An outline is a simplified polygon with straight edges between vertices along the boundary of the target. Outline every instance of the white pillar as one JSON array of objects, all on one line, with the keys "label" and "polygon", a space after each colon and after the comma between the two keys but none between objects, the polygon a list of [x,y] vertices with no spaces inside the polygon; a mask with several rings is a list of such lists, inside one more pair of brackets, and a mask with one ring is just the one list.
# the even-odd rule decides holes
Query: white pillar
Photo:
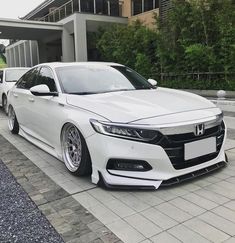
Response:
[{"label": "white pillar", "polygon": [[25,62],[25,57],[24,46],[24,42],[21,42],[19,45],[19,55],[20,65],[21,67],[25,67],[26,63]]},{"label": "white pillar", "polygon": [[36,47],[37,61],[39,65],[40,63],[40,59],[39,48],[38,41]]},{"label": "white pillar", "polygon": [[62,61],[65,62],[74,62],[75,60],[75,55],[74,40],[73,36],[68,32],[66,28],[64,28],[62,34]]},{"label": "white pillar", "polygon": [[81,0],[78,0],[79,12],[81,12]]},{"label": "white pillar", "polygon": [[16,52],[15,47],[13,47],[14,57],[14,67],[16,67],[17,66],[16,61]]},{"label": "white pillar", "polygon": [[96,0],[93,0],[94,8],[94,14],[96,14]]},{"label": "white pillar", "polygon": [[24,41],[23,45],[24,51],[24,55],[25,67],[27,67],[27,60],[26,47],[26,41]]},{"label": "white pillar", "polygon": [[32,42],[30,39],[29,43],[30,49],[29,47],[30,57],[30,66],[32,67],[33,66],[33,62],[32,49]]},{"label": "white pillar", "polygon": [[86,26],[86,22],[85,18],[81,15],[79,15],[77,14],[75,19],[74,28],[74,33],[75,51],[75,59],[77,62],[86,61],[88,60],[87,53],[87,35]]},{"label": "white pillar", "polygon": [[21,67],[22,66],[21,61],[21,52],[19,43],[17,47],[18,49],[18,53],[19,67]]}]

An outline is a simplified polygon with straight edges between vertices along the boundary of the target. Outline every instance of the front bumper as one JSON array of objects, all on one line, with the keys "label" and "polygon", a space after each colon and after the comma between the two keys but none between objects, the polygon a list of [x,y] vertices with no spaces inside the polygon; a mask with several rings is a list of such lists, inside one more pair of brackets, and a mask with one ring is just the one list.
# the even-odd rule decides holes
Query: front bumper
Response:
[{"label": "front bumper", "polygon": [[[92,175],[92,182],[96,184],[103,181],[104,184],[109,187],[124,187],[153,188],[157,189],[162,184],[169,185],[180,181],[180,179],[189,179],[197,175],[197,176],[221,167],[225,165],[226,158],[225,160],[224,146],[226,135],[226,129],[224,126],[223,137],[219,144],[217,153],[212,156],[204,156],[198,159],[191,161],[189,165],[184,161],[177,167],[168,152],[169,148],[169,144],[164,143],[160,145],[138,142],[122,139],[107,136],[96,133],[86,140],[91,155],[93,172]],[[106,168],[108,160],[113,158],[118,159],[141,160],[145,161],[151,165],[152,169],[148,171],[135,171],[113,170]],[[222,134],[210,134],[208,136],[219,136]],[[179,157],[178,156],[177,161],[184,160]]]}]

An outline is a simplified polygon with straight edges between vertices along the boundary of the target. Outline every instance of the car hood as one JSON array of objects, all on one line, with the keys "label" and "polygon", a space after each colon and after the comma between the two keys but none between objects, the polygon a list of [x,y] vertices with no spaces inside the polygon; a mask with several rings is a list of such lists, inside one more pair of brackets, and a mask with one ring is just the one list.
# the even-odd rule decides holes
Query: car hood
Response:
[{"label": "car hood", "polygon": [[217,107],[215,105],[206,99],[194,94],[182,91],[164,88],[159,88],[152,90],[146,90],[124,91],[90,95],[67,95],[67,103],[74,106],[93,112],[113,122],[128,123],[135,122],[148,119],[152,119],[154,117],[159,117],[173,114],[189,112],[208,109]]}]

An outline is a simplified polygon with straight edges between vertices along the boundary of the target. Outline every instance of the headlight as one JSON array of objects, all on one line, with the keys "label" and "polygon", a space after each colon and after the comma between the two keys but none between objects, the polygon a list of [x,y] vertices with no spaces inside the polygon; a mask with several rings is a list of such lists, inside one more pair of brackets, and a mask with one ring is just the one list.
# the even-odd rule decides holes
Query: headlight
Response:
[{"label": "headlight", "polygon": [[216,120],[220,122],[222,122],[224,115],[222,111],[220,114],[216,115]]},{"label": "headlight", "polygon": [[111,123],[103,122],[91,119],[90,122],[95,131],[102,134],[115,137],[130,139],[140,141],[148,142],[153,140],[157,138],[161,139],[161,133],[155,130],[151,130],[139,128],[135,126],[129,125]]}]

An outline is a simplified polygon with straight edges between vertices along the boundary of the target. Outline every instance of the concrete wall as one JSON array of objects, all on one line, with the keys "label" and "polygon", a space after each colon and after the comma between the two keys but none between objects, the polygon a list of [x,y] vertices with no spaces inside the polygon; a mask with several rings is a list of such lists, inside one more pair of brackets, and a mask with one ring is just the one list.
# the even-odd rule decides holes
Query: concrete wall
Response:
[{"label": "concrete wall", "polygon": [[130,23],[137,20],[137,19],[141,21],[142,23],[151,28],[156,28],[155,22],[154,15],[155,14],[159,15],[159,9],[155,9],[153,10],[152,10],[136,15],[129,18],[129,23]]},{"label": "concrete wall", "polygon": [[130,0],[124,0],[122,6],[122,16],[125,17],[129,17],[127,18],[131,17],[132,13],[132,1]]}]

